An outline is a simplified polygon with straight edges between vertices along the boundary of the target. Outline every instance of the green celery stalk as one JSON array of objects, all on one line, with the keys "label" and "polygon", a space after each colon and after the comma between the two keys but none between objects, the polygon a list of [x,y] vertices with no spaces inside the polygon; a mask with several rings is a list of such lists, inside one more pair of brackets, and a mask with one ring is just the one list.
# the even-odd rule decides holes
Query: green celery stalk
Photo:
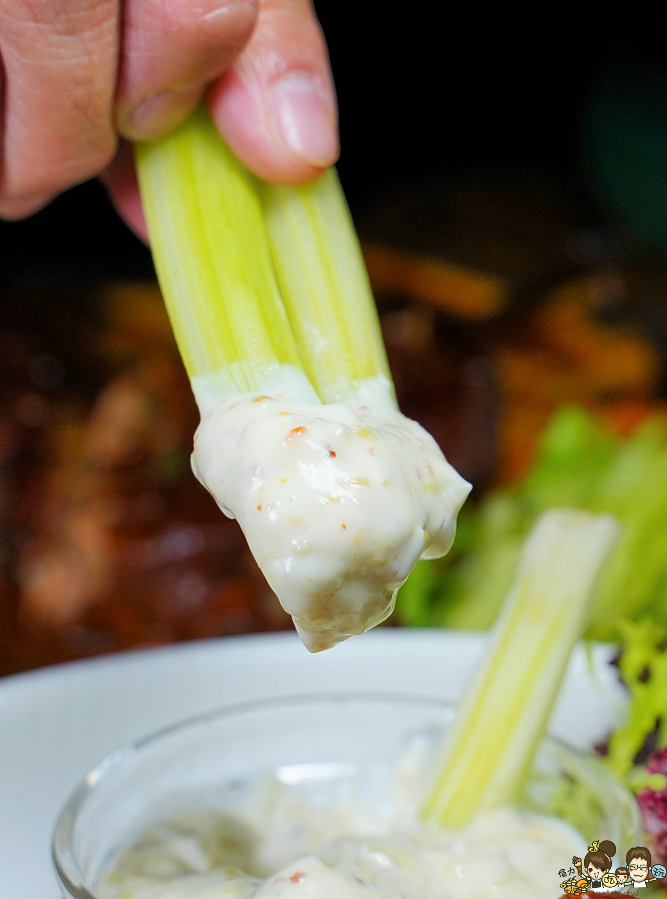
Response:
[{"label": "green celery stalk", "polygon": [[378,378],[393,391],[377,315],[357,237],[335,171],[331,170],[311,184],[284,188],[263,184],[248,172],[222,140],[203,105],[182,128],[160,141],[137,144],[135,150],[140,186],[156,270],[176,339],[199,406],[204,409],[223,398],[245,393],[280,393],[316,402],[345,401],[364,380]]},{"label": "green celery stalk", "polygon": [[596,516],[576,510],[553,510],[544,514],[536,523],[525,544],[514,581],[504,605],[485,660],[444,743],[437,778],[422,810],[422,817],[450,827],[464,826],[474,815],[514,801],[521,788],[547,724],[572,649],[583,630],[594,589],[604,563],[620,532],[615,522],[609,516]]},{"label": "green celery stalk", "polygon": [[189,121],[176,132],[156,142],[137,144],[135,149],[140,187],[156,270],[179,349],[200,406],[231,395],[269,390],[274,383],[280,384],[285,366],[300,374],[305,393],[317,400],[308,386],[273,267],[257,182],[222,141],[205,109],[201,106]]},{"label": "green celery stalk", "polygon": [[286,307],[305,370],[324,402],[345,402],[363,380],[380,377],[391,387],[391,378],[376,309],[358,239],[335,170],[331,169],[315,181],[295,187],[264,185],[262,195],[273,258]]}]

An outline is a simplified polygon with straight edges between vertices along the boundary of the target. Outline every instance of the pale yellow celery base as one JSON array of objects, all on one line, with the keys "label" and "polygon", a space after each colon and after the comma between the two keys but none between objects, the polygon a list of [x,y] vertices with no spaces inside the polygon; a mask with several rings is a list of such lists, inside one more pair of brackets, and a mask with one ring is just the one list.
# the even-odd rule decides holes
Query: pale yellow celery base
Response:
[{"label": "pale yellow celery base", "polygon": [[538,520],[525,545],[515,581],[509,593],[484,664],[462,706],[443,748],[439,776],[422,810],[422,817],[450,827],[462,826],[476,814],[514,801],[545,730],[573,645],[582,632],[599,572],[620,531],[612,518],[571,510],[552,510]]},{"label": "pale yellow celery base", "polygon": [[[302,369],[286,363],[276,363],[275,367],[268,367],[255,384],[252,394],[286,397],[291,399],[320,405],[319,397]],[[215,404],[225,397],[239,395],[234,386],[238,381],[234,363],[208,375],[196,376],[190,379],[191,388],[202,417],[209,413]]]}]

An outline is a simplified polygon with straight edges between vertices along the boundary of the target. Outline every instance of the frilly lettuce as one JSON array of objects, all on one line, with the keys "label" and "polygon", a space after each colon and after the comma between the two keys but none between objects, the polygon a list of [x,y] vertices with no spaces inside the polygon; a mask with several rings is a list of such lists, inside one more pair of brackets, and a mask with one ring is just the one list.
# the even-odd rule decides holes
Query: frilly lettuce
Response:
[{"label": "frilly lettuce", "polygon": [[539,514],[554,506],[566,506],[613,515],[623,526],[623,537],[599,587],[589,621],[587,637],[614,641],[622,637],[623,621],[648,615],[656,627],[667,628],[667,430],[662,416],[649,417],[628,440],[616,437],[583,408],[571,406],[559,409],[544,432],[534,464],[523,480],[510,489],[492,491],[476,506],[465,507],[459,521],[459,535],[450,556],[441,563],[421,562],[399,593],[397,612],[401,621],[412,626],[445,626],[466,629],[488,629],[495,620],[511,580],[523,541]]}]

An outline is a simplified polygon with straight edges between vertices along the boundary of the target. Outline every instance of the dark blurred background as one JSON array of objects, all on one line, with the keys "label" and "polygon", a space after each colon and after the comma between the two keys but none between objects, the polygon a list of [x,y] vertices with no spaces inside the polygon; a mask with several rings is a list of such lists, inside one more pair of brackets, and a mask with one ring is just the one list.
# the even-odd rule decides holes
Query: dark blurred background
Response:
[{"label": "dark blurred background", "polygon": [[[419,180],[508,175],[556,178],[591,202],[599,199],[585,169],[584,131],[594,103],[594,92],[609,73],[666,72],[667,15],[656,3],[636,12],[550,16],[543,11],[532,19],[510,17],[504,12],[481,13],[478,7],[420,5],[397,12],[376,13],[377,7],[320,0],[315,4],[328,41],[339,98],[342,147],[339,169],[353,212],[358,213],[400,186]],[[110,208],[103,189],[95,182],[74,189],[27,222],[0,225],[4,279],[28,273],[74,273],[79,275],[141,277],[152,271],[147,252],[123,228]]]},{"label": "dark blurred background", "polygon": [[[339,97],[342,149],[339,171],[362,239],[401,408],[431,430],[450,460],[474,485],[473,503],[492,488],[516,484],[531,467],[544,426],[563,404],[576,403],[624,440],[647,415],[664,415],[667,361],[667,15],[657,7],[621,15],[550,17],[548,11],[512,21],[504,11],[482,15],[478,9],[409,8],[372,19],[373,7],[321,0],[316,5],[328,42]],[[235,523],[225,519],[188,470],[197,413],[157,290],[149,252],[117,218],[100,183],[90,182],[71,190],[30,220],[0,226],[0,674],[102,652],[291,626],[257,570]],[[465,547],[458,543],[452,558],[465,562]],[[420,621],[400,613],[393,621]],[[427,623],[456,623],[441,617]]]}]

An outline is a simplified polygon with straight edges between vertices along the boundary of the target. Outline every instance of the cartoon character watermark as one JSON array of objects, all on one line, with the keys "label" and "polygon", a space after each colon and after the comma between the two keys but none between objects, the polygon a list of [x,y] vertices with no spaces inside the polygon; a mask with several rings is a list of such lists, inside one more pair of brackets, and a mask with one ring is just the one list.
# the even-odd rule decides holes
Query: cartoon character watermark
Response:
[{"label": "cartoon character watermark", "polygon": [[560,886],[564,893],[568,895],[574,895],[581,896],[588,888],[588,881],[582,878],[572,877],[561,883]]},{"label": "cartoon character watermark", "polygon": [[615,873],[617,880],[617,885],[620,887],[627,885],[629,881],[629,873],[627,867],[621,866],[616,869]]},{"label": "cartoon character watermark", "polygon": [[581,896],[589,892],[613,893],[615,895],[637,895],[634,890],[645,887],[649,883],[667,877],[667,868],[662,864],[651,865],[651,852],[644,846],[634,846],[626,852],[625,865],[612,870],[612,860],[616,853],[616,846],[611,840],[596,841],[588,847],[588,851],[583,860],[579,856],[572,857],[573,867],[558,871],[559,877],[565,877],[560,886],[564,894]]},{"label": "cartoon character watermark", "polygon": [[649,873],[651,865],[651,853],[646,847],[633,847],[626,853],[626,862],[628,869],[630,879],[634,888],[644,888],[651,878],[649,877]]},{"label": "cartoon character watermark", "polygon": [[[610,883],[610,878],[606,877],[612,869],[612,859],[616,852],[616,846],[612,841],[605,840],[601,841],[594,841],[585,857],[583,867],[583,875],[589,882],[589,889],[599,890],[603,888],[607,889],[616,885],[616,876],[612,875],[614,883]],[[607,880],[608,886],[603,883],[603,878]]]},{"label": "cartoon character watermark", "polygon": [[630,880],[629,879],[628,885],[635,888],[642,888],[652,881],[664,879],[667,875],[667,868],[662,864],[651,865],[651,852],[645,847],[641,846],[631,848],[626,854],[626,863]]}]

